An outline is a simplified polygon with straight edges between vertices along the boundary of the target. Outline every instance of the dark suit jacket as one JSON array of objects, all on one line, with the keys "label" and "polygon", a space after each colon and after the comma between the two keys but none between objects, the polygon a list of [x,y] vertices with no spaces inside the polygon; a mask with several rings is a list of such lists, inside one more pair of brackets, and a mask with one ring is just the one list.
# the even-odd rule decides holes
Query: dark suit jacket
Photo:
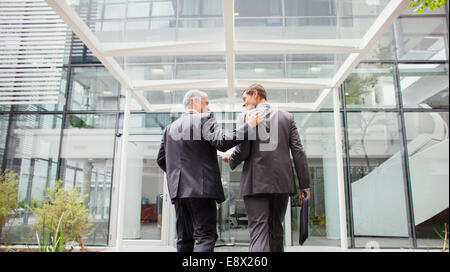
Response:
[{"label": "dark suit jacket", "polygon": [[192,111],[188,111],[175,121],[165,128],[159,152],[158,153],[157,162],[161,169],[166,172],[169,193],[173,204],[176,198],[210,198],[214,199],[219,203],[223,202],[225,198],[221,180],[221,176],[217,158],[217,150],[225,151],[238,144],[243,142],[249,127],[245,123],[232,132],[228,134],[223,134],[220,129],[213,115],[209,113],[203,114]]},{"label": "dark suit jacket", "polygon": [[[311,179],[308,167],[306,155],[303,149],[296,125],[294,120],[292,114],[281,110],[272,109],[268,103],[258,104],[257,110],[262,111],[265,116],[265,121],[257,126],[256,140],[245,142],[237,146],[230,157],[229,162],[231,169],[235,169],[244,160],[243,171],[241,177],[241,196],[245,196],[270,193],[280,193],[292,195],[297,192],[297,188],[291,162],[289,150],[291,151],[297,175],[299,179],[300,189],[306,189],[311,187]],[[241,116],[237,123],[242,122],[244,116]]]}]

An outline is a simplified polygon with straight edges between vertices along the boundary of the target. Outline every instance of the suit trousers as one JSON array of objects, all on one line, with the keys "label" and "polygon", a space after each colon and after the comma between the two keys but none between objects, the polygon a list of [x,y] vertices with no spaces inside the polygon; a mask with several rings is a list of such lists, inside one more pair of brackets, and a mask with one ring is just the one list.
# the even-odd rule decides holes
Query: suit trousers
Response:
[{"label": "suit trousers", "polygon": [[197,198],[176,198],[174,203],[177,221],[176,224],[178,238],[177,239],[177,252],[213,252],[214,250],[215,243],[218,237],[216,228],[217,216],[216,202],[215,199]]},{"label": "suit trousers", "polygon": [[244,196],[244,201],[247,213],[250,238],[249,252],[283,252],[284,250],[283,242],[284,234],[282,225],[285,215],[288,203],[289,195],[285,194],[258,194],[260,195]]}]

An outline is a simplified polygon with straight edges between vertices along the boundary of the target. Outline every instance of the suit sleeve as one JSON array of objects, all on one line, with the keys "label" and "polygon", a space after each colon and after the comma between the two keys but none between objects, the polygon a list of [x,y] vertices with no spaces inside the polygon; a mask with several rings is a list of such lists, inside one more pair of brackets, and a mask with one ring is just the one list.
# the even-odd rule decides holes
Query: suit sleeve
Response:
[{"label": "suit sleeve", "polygon": [[240,164],[240,163],[244,161],[250,156],[251,143],[248,141],[242,143],[237,146],[236,147],[229,159],[229,165],[232,171],[233,170]]},{"label": "suit sleeve", "polygon": [[224,152],[233,147],[245,141],[247,133],[250,128],[246,123],[238,126],[238,128],[229,133],[225,134],[222,132],[216,120],[212,114],[208,114],[203,118],[202,123],[202,136],[213,146],[218,150]]},{"label": "suit sleeve", "polygon": [[157,163],[160,168],[165,172],[166,172],[166,163],[165,146],[165,139],[167,132],[167,126],[164,131],[163,136],[161,142],[160,148],[157,157]]},{"label": "suit sleeve", "polygon": [[304,149],[299,136],[298,131],[296,124],[292,115],[290,115],[290,146],[291,152],[294,162],[295,168],[299,181],[300,189],[306,189],[311,188],[311,179],[308,166],[307,159]]},{"label": "suit sleeve", "polygon": [[[248,158],[251,152],[251,142],[247,141],[245,141],[237,146],[231,155],[229,159],[229,165],[231,169],[232,170],[233,170],[240,164]],[[244,114],[238,118],[238,125],[243,124],[245,118],[245,114]]]}]

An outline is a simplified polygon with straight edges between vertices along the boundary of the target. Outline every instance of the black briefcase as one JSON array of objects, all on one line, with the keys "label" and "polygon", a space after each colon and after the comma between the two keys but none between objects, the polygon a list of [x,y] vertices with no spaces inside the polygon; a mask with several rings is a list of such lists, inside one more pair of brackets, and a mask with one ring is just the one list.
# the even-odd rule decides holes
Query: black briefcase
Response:
[{"label": "black briefcase", "polygon": [[302,245],[308,237],[308,233],[309,229],[308,230],[309,218],[309,199],[305,198],[302,201],[301,211],[300,215],[299,234],[300,232],[299,239],[299,244]]}]

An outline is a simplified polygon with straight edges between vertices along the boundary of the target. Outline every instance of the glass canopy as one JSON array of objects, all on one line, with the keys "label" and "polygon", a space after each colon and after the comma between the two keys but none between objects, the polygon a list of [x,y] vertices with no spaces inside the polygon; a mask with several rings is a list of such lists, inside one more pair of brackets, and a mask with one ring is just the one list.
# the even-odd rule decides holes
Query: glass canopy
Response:
[{"label": "glass canopy", "polygon": [[[214,93],[212,109],[237,111],[241,110],[240,91],[254,82],[260,82],[269,92],[269,100],[288,110],[319,110],[333,91],[341,84],[363,57],[383,35],[408,4],[406,0],[208,0],[46,0],[83,42],[146,111],[167,111],[169,105],[163,101],[174,101],[163,97],[183,94],[188,89],[199,89]],[[172,105],[174,109],[181,105]]]}]

